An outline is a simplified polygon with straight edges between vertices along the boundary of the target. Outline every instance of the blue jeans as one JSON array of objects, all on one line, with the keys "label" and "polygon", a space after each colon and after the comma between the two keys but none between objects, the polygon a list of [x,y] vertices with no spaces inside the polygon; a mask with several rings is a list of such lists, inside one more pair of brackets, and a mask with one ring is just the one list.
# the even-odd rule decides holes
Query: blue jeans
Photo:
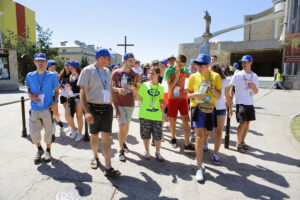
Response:
[{"label": "blue jeans", "polygon": [[278,85],[281,89],[286,90],[283,86],[280,81],[275,81],[272,86],[273,89],[276,85],[277,83]]}]

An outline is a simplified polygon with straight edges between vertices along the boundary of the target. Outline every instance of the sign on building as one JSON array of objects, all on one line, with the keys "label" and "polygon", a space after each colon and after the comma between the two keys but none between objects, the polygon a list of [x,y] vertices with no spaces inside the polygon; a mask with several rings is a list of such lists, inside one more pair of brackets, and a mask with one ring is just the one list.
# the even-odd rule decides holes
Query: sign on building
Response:
[{"label": "sign on building", "polygon": [[300,33],[295,33],[291,34],[287,34],[285,39],[284,54],[284,62],[287,63],[300,63]]}]

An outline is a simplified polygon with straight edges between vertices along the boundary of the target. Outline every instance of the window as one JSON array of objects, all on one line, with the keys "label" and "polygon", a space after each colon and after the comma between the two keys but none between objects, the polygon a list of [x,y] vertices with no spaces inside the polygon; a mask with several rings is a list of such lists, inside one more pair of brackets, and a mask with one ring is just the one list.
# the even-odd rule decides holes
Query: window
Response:
[{"label": "window", "polygon": [[65,58],[63,57],[60,58],[63,60],[65,60]]},{"label": "window", "polygon": [[69,58],[67,56],[66,61],[69,61]]},{"label": "window", "polygon": [[62,52],[66,52],[66,49],[63,49]]}]

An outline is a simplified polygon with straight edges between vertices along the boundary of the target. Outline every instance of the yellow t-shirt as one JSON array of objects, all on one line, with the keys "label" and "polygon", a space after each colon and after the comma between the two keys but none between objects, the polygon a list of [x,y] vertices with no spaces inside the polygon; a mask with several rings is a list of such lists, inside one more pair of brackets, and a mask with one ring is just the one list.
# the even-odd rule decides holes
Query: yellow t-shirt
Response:
[{"label": "yellow t-shirt", "polygon": [[[202,80],[210,80],[215,89],[221,90],[223,86],[222,85],[222,81],[220,76],[218,73],[212,72],[211,71],[207,74],[202,74],[202,76],[199,72],[192,74],[189,78],[188,85],[188,89],[191,91],[195,92],[199,92],[202,82]],[[211,96],[211,99],[208,101],[214,104],[216,108],[216,102],[214,97],[209,89],[208,88],[205,96]],[[196,107],[198,103],[197,103],[195,98],[192,98],[191,101],[191,105],[192,107]]]}]

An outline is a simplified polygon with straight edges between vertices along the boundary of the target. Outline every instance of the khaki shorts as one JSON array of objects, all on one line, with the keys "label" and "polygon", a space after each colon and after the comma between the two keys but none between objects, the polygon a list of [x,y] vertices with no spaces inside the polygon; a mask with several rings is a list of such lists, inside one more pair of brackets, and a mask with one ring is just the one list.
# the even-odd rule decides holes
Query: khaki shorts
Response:
[{"label": "khaki shorts", "polygon": [[45,131],[44,140],[46,144],[51,144],[53,129],[53,125],[52,118],[51,114],[49,110],[32,110],[30,111],[29,126],[29,132],[31,136],[32,142],[35,144],[39,142],[41,142],[41,130],[44,128]]},{"label": "khaki shorts", "polygon": [[129,124],[131,120],[133,114],[134,108],[135,107],[119,106],[120,114],[119,124]]}]

